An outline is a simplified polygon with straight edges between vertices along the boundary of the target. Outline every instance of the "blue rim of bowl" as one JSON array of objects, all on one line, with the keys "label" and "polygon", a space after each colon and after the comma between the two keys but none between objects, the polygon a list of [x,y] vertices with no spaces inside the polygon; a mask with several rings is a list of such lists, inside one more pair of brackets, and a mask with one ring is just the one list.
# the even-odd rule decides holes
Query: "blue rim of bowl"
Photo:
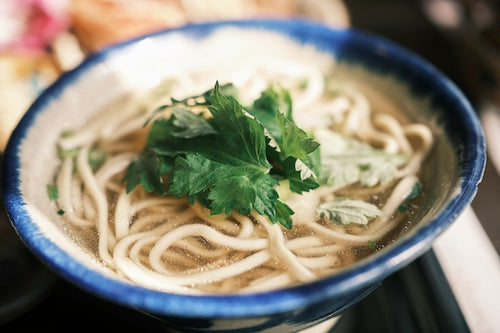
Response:
[{"label": "blue rim of bowl", "polygon": [[[205,318],[234,318],[264,316],[301,309],[333,297],[344,295],[369,287],[408,264],[431,248],[433,242],[471,203],[483,174],[486,158],[484,137],[479,120],[473,108],[458,87],[436,68],[415,54],[379,36],[352,28],[338,30],[316,22],[298,18],[285,19],[262,19],[227,21],[193,24],[154,33],[111,46],[90,56],[74,69],[65,73],[52,85],[44,91],[28,110],[12,134],[6,149],[3,172],[4,182],[4,199],[8,214],[21,238],[41,260],[70,282],[89,292],[113,302],[159,315]],[[214,295],[192,296],[172,294],[143,288],[107,278],[77,262],[41,234],[35,224],[31,222],[20,191],[20,162],[18,152],[38,113],[43,111],[48,102],[87,71],[109,57],[144,39],[180,32],[195,38],[202,38],[225,26],[255,29],[266,29],[287,35],[301,43],[310,44],[348,62],[355,62],[373,69],[398,75],[411,75],[411,86],[415,94],[435,94],[436,103],[452,106],[457,115],[456,119],[468,145],[463,148],[463,158],[461,192],[451,200],[435,218],[416,232],[412,237],[404,239],[367,260],[333,276],[322,278],[314,282],[279,290],[250,295]]]}]

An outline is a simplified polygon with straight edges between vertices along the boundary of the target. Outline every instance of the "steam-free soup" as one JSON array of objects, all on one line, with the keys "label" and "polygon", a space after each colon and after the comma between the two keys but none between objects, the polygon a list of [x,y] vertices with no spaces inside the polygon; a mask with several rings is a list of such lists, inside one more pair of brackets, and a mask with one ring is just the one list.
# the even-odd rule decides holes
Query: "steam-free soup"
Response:
[{"label": "steam-free soup", "polygon": [[421,168],[434,143],[430,128],[407,117],[406,110],[396,104],[383,103],[383,94],[375,94],[359,81],[351,80],[347,71],[333,67],[327,71],[316,69],[299,62],[256,61],[251,65],[223,76],[206,78],[194,73],[179,73],[170,76],[145,94],[129,94],[122,96],[99,112],[82,127],[69,129],[59,139],[60,165],[49,188],[53,191],[54,204],[66,226],[78,242],[107,266],[134,283],[161,290],[182,293],[241,293],[274,289],[309,281],[337,272],[376,252],[400,237],[411,225],[426,185],[420,180]]}]

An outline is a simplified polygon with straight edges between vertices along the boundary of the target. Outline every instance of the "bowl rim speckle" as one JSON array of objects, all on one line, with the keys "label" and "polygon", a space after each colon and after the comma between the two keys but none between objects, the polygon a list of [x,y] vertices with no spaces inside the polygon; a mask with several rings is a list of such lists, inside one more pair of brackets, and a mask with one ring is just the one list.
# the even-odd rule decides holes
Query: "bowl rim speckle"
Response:
[{"label": "bowl rim speckle", "polygon": [[[485,142],[480,123],[473,108],[460,89],[435,67],[417,55],[386,39],[354,28],[338,29],[304,19],[295,18],[291,19],[263,19],[235,20],[188,24],[182,27],[157,32],[111,46],[90,56],[74,69],[65,73],[39,96],[26,113],[12,134],[5,151],[3,174],[4,180],[3,197],[8,214],[19,235],[32,251],[59,274],[80,287],[105,299],[147,312],[172,316],[206,318],[231,318],[265,316],[270,314],[292,311],[318,303],[325,299],[351,292],[354,286],[359,289],[367,288],[406,265],[431,248],[433,242],[447,227],[451,225],[470,203],[475,195],[485,167]],[[336,44],[321,44],[322,49],[334,54],[341,43],[347,52],[362,50],[368,52],[355,60],[369,63],[370,57],[379,56],[391,59],[395,71],[410,71],[416,79],[435,85],[424,89],[438,89],[455,108],[461,119],[469,145],[464,150],[465,166],[462,171],[461,192],[450,201],[437,217],[415,232],[413,236],[402,240],[374,256],[369,260],[337,274],[306,284],[279,290],[250,295],[210,295],[196,296],[171,294],[128,284],[102,276],[75,261],[39,233],[36,224],[31,223],[20,189],[19,169],[20,165],[19,150],[38,113],[43,111],[51,98],[105,59],[125,50],[130,46],[143,40],[178,32],[184,32],[197,35],[202,38],[218,28],[227,26],[267,29],[289,35],[301,42],[319,43],[325,40],[335,40]],[[54,262],[50,257],[57,253],[58,261]],[[347,53],[340,56],[350,57],[355,54]]]}]

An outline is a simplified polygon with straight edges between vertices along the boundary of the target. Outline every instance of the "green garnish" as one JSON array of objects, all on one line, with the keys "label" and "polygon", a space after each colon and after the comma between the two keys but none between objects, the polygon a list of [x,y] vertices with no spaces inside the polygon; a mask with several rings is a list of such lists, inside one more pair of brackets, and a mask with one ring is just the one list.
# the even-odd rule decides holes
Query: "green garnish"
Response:
[{"label": "green garnish", "polygon": [[57,214],[62,216],[63,214],[64,216],[65,212],[63,209],[59,209],[57,212]]},{"label": "green garnish", "polygon": [[412,189],[403,202],[399,205],[397,209],[399,212],[403,212],[407,211],[410,207],[410,202],[420,195],[423,191],[423,187],[422,183],[418,182],[412,187]]},{"label": "green garnish", "polygon": [[400,204],[397,208],[398,211],[400,212],[404,212],[408,211],[409,207],[410,209],[410,204],[408,202],[404,202]]},{"label": "green garnish", "polygon": [[374,148],[369,145],[353,139],[346,138],[334,132],[322,133],[325,137],[321,139],[322,144],[321,149],[321,166],[322,174],[319,180],[323,183],[334,186],[339,186],[359,182],[361,185],[369,187],[379,184],[385,185],[394,179],[398,168],[408,161],[408,157],[402,154],[391,154],[379,149]]},{"label": "green garnish", "polygon": [[371,239],[368,243],[369,248],[373,250],[377,249],[376,248],[376,243],[372,240]]},{"label": "green garnish", "polygon": [[[212,214],[237,212],[241,214],[250,214],[253,208],[274,223],[279,223],[289,230],[292,226],[291,216],[293,212],[290,207],[281,201],[275,188],[282,179],[289,179],[290,190],[299,193],[319,187],[313,171],[318,168],[313,164],[318,158],[313,154],[320,145],[296,126],[291,117],[291,100],[288,92],[272,85],[247,109],[239,103],[234,93],[224,94],[218,82],[212,90],[192,99],[172,100],[172,104],[159,109],[164,110],[170,108],[172,112],[170,118],[156,118],[151,125],[146,145],[139,157],[130,164],[124,178],[129,193],[139,184],[146,190],[161,195],[170,194],[179,198],[185,196],[191,204],[195,201],[210,209]],[[190,109],[194,100],[196,105],[207,105],[211,117],[193,113]]]},{"label": "green garnish", "polygon": [[90,149],[88,158],[89,164],[94,171],[98,169],[104,162],[106,158],[106,151],[102,149],[96,146]]},{"label": "green garnish", "polygon": [[423,186],[422,183],[418,182],[412,187],[412,189],[406,198],[406,200],[410,201],[414,199],[421,194],[423,190]]},{"label": "green garnish", "polygon": [[52,184],[48,184],[50,185],[47,185],[47,193],[50,200],[58,200],[59,198],[59,192],[57,186]]},{"label": "green garnish", "polygon": [[[146,121],[145,126],[159,114],[166,110],[167,108],[172,107],[178,104],[191,107],[198,106],[206,106],[210,105],[210,97],[212,93],[212,89],[211,89],[199,95],[190,96],[184,99],[179,100],[171,97],[171,103],[169,104],[162,105],[156,108],[150,117]],[[227,96],[232,96],[236,98],[238,93],[237,88],[232,84],[230,83],[219,86],[220,91]]]},{"label": "green garnish", "polygon": [[[101,165],[105,162],[107,155],[106,151],[101,148],[97,146],[95,146],[90,149],[88,156],[88,161],[90,166],[93,171],[97,170]],[[58,154],[59,158],[63,159],[70,158],[76,158],[79,154],[81,147],[65,150],[59,148]],[[72,132],[68,132],[67,135],[71,135]]]},{"label": "green garnish", "polygon": [[[284,179],[288,179],[290,188],[294,192],[298,193],[319,187],[315,177],[311,177],[312,174],[319,174],[320,170],[319,145],[314,139],[296,125],[292,116],[292,100],[287,90],[277,85],[270,85],[260,96],[247,111],[263,124],[273,142],[268,142],[268,149],[267,153],[269,160],[273,166],[272,172],[277,175],[281,175]],[[274,148],[276,145],[279,149]]]},{"label": "green garnish", "polygon": [[59,158],[63,159],[68,158],[75,158],[78,154],[80,150],[79,146],[78,148],[75,148],[66,150],[60,149],[58,152],[58,154]]},{"label": "green garnish", "polygon": [[369,219],[377,217],[382,215],[382,213],[378,207],[364,201],[345,198],[339,198],[332,201],[321,204],[317,210],[318,215],[322,218],[327,218],[338,224],[345,225],[353,223],[364,225],[368,223]]}]

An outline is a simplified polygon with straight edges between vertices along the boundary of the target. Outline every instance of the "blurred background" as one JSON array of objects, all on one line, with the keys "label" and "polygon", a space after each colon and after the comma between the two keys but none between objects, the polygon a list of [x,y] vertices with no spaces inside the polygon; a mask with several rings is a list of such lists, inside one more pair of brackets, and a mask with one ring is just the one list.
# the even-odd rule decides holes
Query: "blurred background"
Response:
[{"label": "blurred background", "polygon": [[[434,65],[449,77],[462,89],[477,111],[483,124],[488,144],[488,159],[485,176],[472,207],[496,253],[500,254],[500,221],[497,209],[500,197],[500,90],[500,3],[490,0],[212,0],[0,0],[0,156],[14,127],[35,98],[64,72],[72,69],[89,55],[113,44],[148,33],[193,22],[260,17],[301,17],[322,22],[336,28],[355,28],[384,37],[409,49]],[[75,321],[77,312],[86,315],[85,321],[78,319],[81,327],[93,327],[105,315],[112,320],[117,320],[129,328],[158,328],[146,318],[106,303],[68,285],[37,262],[18,240],[2,210],[0,216],[0,331],[18,331],[34,320],[51,331],[62,331],[71,326],[53,320],[56,314],[63,314],[68,322]],[[461,312],[432,252],[390,279],[358,306],[344,316],[345,320],[334,327],[331,332],[381,332],[447,332],[470,331],[470,327]],[[434,305],[434,313],[423,313],[414,309]],[[360,316],[365,319],[356,324],[347,319]]]}]

